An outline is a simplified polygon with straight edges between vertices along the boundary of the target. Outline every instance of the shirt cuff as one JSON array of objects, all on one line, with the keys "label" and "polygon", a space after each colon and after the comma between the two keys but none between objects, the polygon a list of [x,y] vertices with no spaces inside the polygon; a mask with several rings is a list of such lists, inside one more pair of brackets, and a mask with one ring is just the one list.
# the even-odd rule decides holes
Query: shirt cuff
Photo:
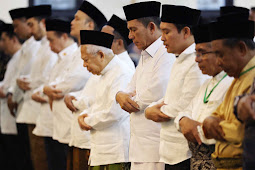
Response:
[{"label": "shirt cuff", "polygon": [[179,121],[184,117],[188,117],[188,118],[192,119],[190,115],[184,112],[180,113],[176,116],[178,117],[175,117],[174,122],[175,126],[180,133],[181,131],[181,129],[179,125]]}]

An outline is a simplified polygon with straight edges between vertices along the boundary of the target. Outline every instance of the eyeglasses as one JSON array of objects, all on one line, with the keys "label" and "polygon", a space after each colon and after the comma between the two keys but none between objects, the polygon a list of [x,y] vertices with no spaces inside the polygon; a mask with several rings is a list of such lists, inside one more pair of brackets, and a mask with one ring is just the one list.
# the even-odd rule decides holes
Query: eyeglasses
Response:
[{"label": "eyeglasses", "polygon": [[196,56],[198,57],[202,57],[207,54],[214,53],[215,55],[215,52],[214,51],[211,51],[207,52],[195,52]]}]

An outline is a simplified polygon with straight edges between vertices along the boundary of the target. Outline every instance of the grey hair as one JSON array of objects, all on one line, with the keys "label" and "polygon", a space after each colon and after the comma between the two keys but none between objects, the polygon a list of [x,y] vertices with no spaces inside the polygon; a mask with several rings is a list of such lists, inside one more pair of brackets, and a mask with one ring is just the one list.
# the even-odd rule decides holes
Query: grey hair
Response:
[{"label": "grey hair", "polygon": [[106,56],[113,57],[114,55],[113,51],[111,49],[104,47],[96,45],[89,45],[91,44],[85,46],[87,46],[87,53],[89,53],[95,55],[100,51],[102,51]]}]

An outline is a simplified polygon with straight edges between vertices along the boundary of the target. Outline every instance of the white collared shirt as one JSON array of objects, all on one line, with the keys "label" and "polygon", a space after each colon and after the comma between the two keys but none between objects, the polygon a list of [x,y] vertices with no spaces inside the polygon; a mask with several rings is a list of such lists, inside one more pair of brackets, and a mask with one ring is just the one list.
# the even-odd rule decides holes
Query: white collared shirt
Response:
[{"label": "white collared shirt", "polygon": [[[195,96],[200,87],[205,80],[208,76],[203,75],[200,70],[197,63],[195,61],[195,44],[192,44],[181,53],[178,57],[173,65],[167,89],[166,93],[163,99],[157,102],[161,103],[163,100],[166,105],[163,105],[160,110],[162,112],[170,117],[175,118],[179,112],[184,110]],[[159,151],[160,155],[160,161],[169,164],[176,164],[185,160],[191,157],[187,141],[181,132],[177,130],[174,123],[174,119],[170,120],[171,121],[161,123],[160,140],[160,147]]]},{"label": "white collared shirt", "polygon": [[[51,82],[50,84],[56,85],[56,88],[62,91],[63,94],[68,94],[66,93],[82,90],[89,78],[92,74],[84,67],[83,66],[83,61],[81,58],[81,53],[80,48],[78,48],[72,57],[72,61],[63,69],[62,73],[57,77],[55,81]],[[72,114],[70,114],[70,111],[66,106],[64,102],[64,98],[59,100],[54,100],[53,103],[52,114],[53,112],[53,139],[58,140],[59,142],[68,144],[70,142],[71,134]]]},{"label": "white collared shirt", "polygon": [[[218,74],[212,78],[205,81],[205,82],[200,88],[197,94],[189,105],[185,110],[181,111],[175,119],[175,122],[176,128],[180,130],[179,127],[179,120],[184,116],[199,122],[202,123],[206,117],[210,116],[222,102],[224,99],[226,93],[233,80],[234,79],[228,76],[227,76],[223,79],[222,78],[226,75],[227,74],[223,71]],[[208,99],[208,103],[204,103],[204,99],[206,88],[207,90],[206,97],[210,92],[216,85],[218,86],[214,89]],[[207,139],[201,138],[202,142],[206,144],[214,144],[215,140],[214,139],[210,140],[205,140]],[[223,80],[222,81],[217,85],[217,84],[221,79]]]},{"label": "white collared shirt", "polygon": [[[4,134],[17,134],[16,119],[10,113],[7,103],[7,98],[2,98],[4,99],[0,99],[0,116],[1,124],[0,122],[1,128],[1,133]],[[6,71],[4,77],[3,81],[0,84],[1,84],[0,86],[3,87],[3,90],[6,95],[8,91],[9,86],[10,88],[11,82],[13,77],[17,77],[17,73],[16,70],[19,63],[18,60],[19,62],[20,57],[22,57],[21,52],[21,50],[18,50],[12,57],[9,62],[8,62]]]},{"label": "white collared shirt", "polygon": [[140,106],[140,111],[135,113],[131,113],[130,118],[131,136],[130,141],[129,158],[131,162],[159,162],[159,154],[160,128],[160,124],[152,121],[145,118],[144,109],[153,102],[157,101],[164,96],[165,92],[166,92],[167,84],[172,66],[175,60],[175,56],[173,54],[169,54],[163,44],[160,37],[147,48],[146,50],[142,51],[142,55],[141,57],[135,73],[125,92],[135,92],[136,94],[133,100]]},{"label": "white collared shirt", "polygon": [[91,149],[89,163],[92,166],[111,164],[124,162],[128,162],[128,150],[130,134],[129,121],[129,114],[123,110],[121,108],[115,101],[115,96],[118,91],[125,88],[130,81],[133,75],[125,64],[115,55],[113,58],[103,70],[99,79],[96,86],[95,102],[86,110],[81,113],[82,114],[86,113],[89,115],[85,119],[85,123],[92,127],[92,130],[90,130],[91,138]]},{"label": "white collared shirt", "polygon": [[[40,87],[33,92],[35,92],[39,91],[42,97],[47,100],[49,96],[44,95],[43,92],[43,87],[46,85],[51,85],[52,82],[56,82],[56,80],[60,80],[59,77],[61,77],[65,69],[69,66],[73,59],[74,55],[78,50],[78,47],[76,43],[74,43],[62,50],[58,55],[58,60],[51,71],[51,73],[47,81]],[[40,114],[39,114],[36,122],[36,126],[33,132],[35,134],[39,136],[47,136],[52,137],[53,135],[53,114],[48,103],[42,103],[44,104],[40,104]]]},{"label": "white collared shirt", "polygon": [[18,110],[17,122],[20,123],[35,124],[36,122],[37,117],[39,113],[38,110],[40,110],[40,104],[32,100],[31,96],[34,92],[35,89],[39,87],[47,81],[51,72],[51,71],[57,60],[57,54],[52,52],[49,45],[49,42],[45,36],[41,41],[41,45],[36,55],[36,59],[33,63],[30,74],[25,76],[30,83],[31,90],[26,91],[23,97],[23,104],[20,104]]},{"label": "white collared shirt", "polygon": [[[71,128],[71,137],[70,141],[69,146],[73,146],[84,149],[90,149],[90,132],[82,131],[80,128],[77,120],[80,113],[84,110],[89,108],[95,101],[95,93],[97,82],[99,81],[100,77],[101,76],[96,75],[92,75],[89,79],[82,91],[78,93],[72,93],[72,95],[76,97],[76,100],[72,100],[74,105],[79,111],[73,113],[73,118]],[[120,60],[125,63],[130,70],[131,75],[132,73],[133,75],[135,71],[135,67],[127,52],[120,53],[122,54],[117,55]],[[71,110],[70,113],[71,115]]]},{"label": "white collared shirt", "polygon": [[23,90],[22,90],[18,87],[16,83],[16,79],[20,76],[25,75],[27,75],[31,73],[32,66],[37,57],[37,52],[40,47],[40,41],[36,41],[32,35],[30,38],[23,43],[21,49],[21,53],[22,57],[19,58],[19,62],[16,68],[16,70],[17,76],[12,79],[11,85],[7,91],[13,94],[13,100],[18,103],[20,103],[22,99],[24,94]]}]

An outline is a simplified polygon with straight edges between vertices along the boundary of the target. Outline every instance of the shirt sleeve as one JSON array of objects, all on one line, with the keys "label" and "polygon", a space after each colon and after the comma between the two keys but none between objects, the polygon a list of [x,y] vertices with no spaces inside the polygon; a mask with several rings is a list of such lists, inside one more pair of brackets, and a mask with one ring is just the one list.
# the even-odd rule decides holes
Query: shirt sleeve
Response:
[{"label": "shirt sleeve", "polygon": [[184,79],[184,81],[182,89],[182,93],[177,95],[181,95],[180,96],[179,100],[175,101],[172,101],[168,104],[161,107],[161,110],[162,112],[170,117],[175,118],[177,115],[178,117],[178,112],[185,109],[189,104],[193,98],[194,98],[203,82],[204,82],[204,76],[202,76],[200,71],[198,70],[197,65],[193,65],[193,67],[188,73]]},{"label": "shirt sleeve", "polygon": [[128,77],[127,75],[123,75],[120,77],[115,79],[115,80],[111,85],[108,91],[110,91],[109,92],[106,98],[101,100],[105,101],[99,104],[104,106],[102,106],[97,107],[97,106],[99,102],[98,101],[93,105],[97,108],[105,108],[103,109],[99,109],[89,110],[93,112],[92,114],[88,113],[88,117],[85,118],[85,123],[92,127],[93,129],[97,130],[101,130],[107,128],[111,126],[115,123],[119,121],[123,118],[129,116],[129,114],[123,110],[121,108],[115,101],[115,96],[119,89],[125,88],[127,84],[130,80],[132,76]]}]

